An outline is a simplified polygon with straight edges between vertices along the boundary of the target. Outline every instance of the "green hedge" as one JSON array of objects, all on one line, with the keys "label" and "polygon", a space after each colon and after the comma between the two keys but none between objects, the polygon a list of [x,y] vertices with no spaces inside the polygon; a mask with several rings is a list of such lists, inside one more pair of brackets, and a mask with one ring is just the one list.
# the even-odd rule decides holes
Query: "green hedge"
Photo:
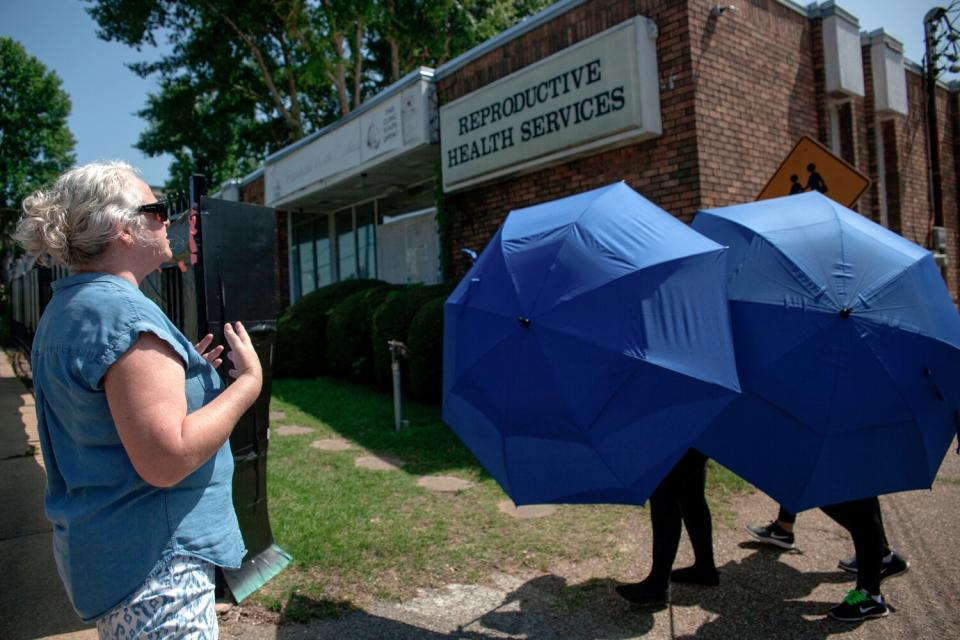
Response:
[{"label": "green hedge", "polygon": [[410,395],[420,401],[437,403],[441,400],[443,359],[443,308],[446,296],[429,301],[423,305],[411,321],[406,343],[409,349],[410,387]]},{"label": "green hedge", "polygon": [[358,292],[346,298],[331,310],[327,328],[327,358],[332,373],[341,377],[368,383],[373,381],[373,369],[372,320],[374,313],[390,294],[403,288],[402,284],[372,288]]},{"label": "green hedge", "polygon": [[326,342],[328,319],[332,308],[356,292],[386,284],[382,281],[369,279],[353,279],[325,286],[304,296],[286,310],[279,318],[274,359],[274,377],[314,377],[329,373],[326,358]]},{"label": "green hedge", "polygon": [[[438,285],[414,285],[388,295],[387,299],[377,309],[373,316],[373,326],[372,331],[375,383],[383,389],[390,389],[392,382],[391,358],[387,342],[392,339],[406,343],[410,325],[415,315],[425,303],[439,297],[447,298],[455,286],[451,284]],[[405,388],[409,389],[409,367],[406,359],[401,359],[402,376]]]}]

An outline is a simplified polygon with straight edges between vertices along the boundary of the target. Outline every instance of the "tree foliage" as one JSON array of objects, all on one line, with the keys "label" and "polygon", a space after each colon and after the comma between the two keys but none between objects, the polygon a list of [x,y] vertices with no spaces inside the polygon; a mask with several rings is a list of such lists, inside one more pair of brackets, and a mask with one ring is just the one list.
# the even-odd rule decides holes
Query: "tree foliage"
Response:
[{"label": "tree foliage", "polygon": [[15,211],[22,199],[38,188],[54,179],[75,162],[73,151],[75,141],[67,125],[72,103],[62,88],[60,79],[37,59],[29,55],[21,44],[9,38],[0,37],[0,208]]},{"label": "tree foliage", "polygon": [[550,4],[549,0],[86,0],[101,38],[139,48],[165,41],[171,49],[161,59],[131,65],[143,78],[157,73],[161,91],[150,96],[140,114],[148,123],[136,146],[149,155],[173,154],[170,186],[182,185],[191,172],[202,172],[216,183],[254,169],[264,156],[348,114],[370,96],[420,65],[437,66],[515,23],[519,19]]}]

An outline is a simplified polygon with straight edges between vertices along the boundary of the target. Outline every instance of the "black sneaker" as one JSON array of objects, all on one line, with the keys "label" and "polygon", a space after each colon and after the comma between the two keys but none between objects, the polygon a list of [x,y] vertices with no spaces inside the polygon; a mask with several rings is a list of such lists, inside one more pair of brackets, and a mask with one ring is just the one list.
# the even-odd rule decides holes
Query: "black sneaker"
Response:
[{"label": "black sneaker", "polygon": [[616,586],[616,592],[625,599],[633,603],[643,606],[655,606],[664,605],[669,601],[670,593],[669,584],[665,589],[651,584],[647,579],[638,583],[625,584]]},{"label": "black sneaker", "polygon": [[745,528],[750,535],[760,542],[777,546],[786,549],[793,549],[795,539],[793,533],[786,531],[778,525],[776,521],[774,521],[763,527],[759,527],[747,525]]},{"label": "black sneaker", "polygon": [[890,612],[881,594],[878,601],[861,589],[852,589],[841,603],[834,607],[828,612],[829,616],[837,620],[855,622],[875,618],[886,617]]},{"label": "black sneaker", "polygon": [[[892,552],[883,559],[881,567],[880,581],[882,582],[887,579],[901,575],[905,573],[910,569],[910,563],[896,552]],[[839,561],[838,567],[850,573],[856,573],[859,571],[855,555]]]}]

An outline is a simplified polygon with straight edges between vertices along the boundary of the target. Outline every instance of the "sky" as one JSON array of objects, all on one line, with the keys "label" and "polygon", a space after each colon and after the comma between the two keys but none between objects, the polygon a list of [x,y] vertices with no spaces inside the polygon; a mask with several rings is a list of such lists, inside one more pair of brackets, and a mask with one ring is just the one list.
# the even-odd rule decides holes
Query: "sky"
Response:
[{"label": "sky", "polygon": [[[75,151],[79,164],[99,160],[122,159],[139,168],[145,180],[151,185],[160,186],[166,181],[170,156],[148,158],[132,146],[146,125],[135,113],[144,106],[147,94],[158,90],[155,78],[141,79],[124,65],[130,62],[156,60],[163,51],[145,49],[139,52],[122,44],[105,42],[96,37],[96,24],[86,13],[87,4],[78,0],[0,0],[0,35],[12,37],[61,78],[65,91],[72,97],[73,109],[68,124],[78,142]],[[836,4],[858,17],[861,30],[870,31],[881,28],[904,44],[906,58],[920,64],[923,54],[923,17],[930,8],[950,3],[924,0],[839,0]],[[744,4],[750,0],[726,0],[720,4]],[[800,0],[796,3],[806,7],[807,2]]]}]

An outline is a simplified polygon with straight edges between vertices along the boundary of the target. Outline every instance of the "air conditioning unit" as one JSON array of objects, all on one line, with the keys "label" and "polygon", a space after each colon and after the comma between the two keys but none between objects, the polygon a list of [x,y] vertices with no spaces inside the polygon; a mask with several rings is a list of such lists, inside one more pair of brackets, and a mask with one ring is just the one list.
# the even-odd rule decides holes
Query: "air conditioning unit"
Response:
[{"label": "air conditioning unit", "polygon": [[932,229],[932,247],[935,253],[945,254],[947,245],[947,232],[946,228],[939,226],[934,226]]}]

